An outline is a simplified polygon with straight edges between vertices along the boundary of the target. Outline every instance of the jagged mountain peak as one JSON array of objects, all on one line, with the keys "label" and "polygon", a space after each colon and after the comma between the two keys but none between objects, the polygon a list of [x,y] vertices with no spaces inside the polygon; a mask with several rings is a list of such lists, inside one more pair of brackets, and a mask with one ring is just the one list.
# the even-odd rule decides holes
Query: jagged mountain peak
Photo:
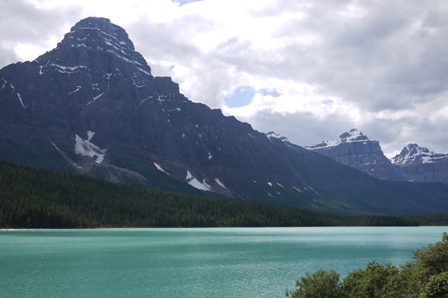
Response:
[{"label": "jagged mountain peak", "polygon": [[346,132],[340,135],[339,138],[343,141],[349,142],[350,141],[361,141],[368,140],[367,136],[365,136],[362,132],[355,128],[356,129],[352,129],[348,132]]},{"label": "jagged mountain peak", "polygon": [[[55,67],[62,72],[68,72],[87,70],[94,72],[99,71],[100,68],[108,73],[125,69],[130,73],[139,73],[138,76],[151,76],[151,70],[146,61],[140,53],[136,52],[133,43],[124,29],[112,23],[109,19],[96,17],[88,17],[76,23],[64,37],[62,41],[58,43],[57,48],[38,57],[35,61],[41,66],[41,75],[46,67]],[[100,59],[103,63],[97,63]],[[101,64],[100,67],[95,67]]]},{"label": "jagged mountain peak", "polygon": [[105,18],[97,17],[89,17],[81,20],[72,27],[70,32],[66,34],[69,36],[72,35],[77,31],[98,31],[98,34],[111,38],[115,39],[120,45],[127,45],[130,49],[135,50],[134,46],[128,35],[124,29],[112,23],[109,19]]},{"label": "jagged mountain peak", "polygon": [[322,143],[305,147],[308,149],[315,150],[313,149],[318,149],[326,147],[332,147],[337,146],[343,143],[358,142],[364,142],[369,141],[368,137],[362,133],[362,132],[355,128],[356,129],[352,129],[348,132],[345,132],[339,136],[339,138],[322,142]]},{"label": "jagged mountain peak", "polygon": [[417,154],[433,154],[435,153],[428,150],[430,149],[423,147],[422,147],[415,143],[411,143],[407,145],[406,145],[403,151],[414,155]]},{"label": "jagged mountain peak", "polygon": [[431,151],[427,148],[419,146],[419,145],[414,143],[410,143],[404,147],[400,153],[391,159],[392,164],[402,165],[418,163],[434,163],[436,159],[448,158],[448,154],[434,153],[436,152]]}]

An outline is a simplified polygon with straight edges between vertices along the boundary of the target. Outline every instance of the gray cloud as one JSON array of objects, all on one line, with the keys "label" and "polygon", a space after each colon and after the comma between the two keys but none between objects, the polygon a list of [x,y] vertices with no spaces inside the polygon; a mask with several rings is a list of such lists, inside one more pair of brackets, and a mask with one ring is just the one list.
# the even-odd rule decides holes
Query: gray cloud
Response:
[{"label": "gray cloud", "polygon": [[136,46],[136,50],[142,53],[149,61],[153,60],[157,64],[161,60],[177,61],[177,63],[181,63],[190,62],[201,55],[200,51],[190,40],[191,36],[182,34],[184,32],[195,32],[200,25],[207,25],[207,21],[202,19],[195,18],[188,16],[169,23],[153,22],[150,20],[145,20],[141,19],[131,24],[126,30],[130,35],[131,39],[135,40]]},{"label": "gray cloud", "polygon": [[11,48],[7,47],[6,47],[2,44],[0,44],[0,65],[3,66],[19,61],[19,58]]},{"label": "gray cloud", "polygon": [[[4,1],[0,2],[1,45],[9,55],[2,57],[1,64],[3,66],[9,63],[17,62],[17,56],[13,50],[18,44],[27,45],[27,44],[50,50],[48,43],[50,39],[61,40],[66,32],[81,16],[81,8],[73,7],[62,9],[39,9],[30,2],[25,0],[19,0],[15,1]],[[43,53],[36,53],[36,57]],[[53,47],[57,47],[54,43]]]},{"label": "gray cloud", "polygon": [[[255,65],[254,61],[246,60],[246,71],[264,72],[282,79],[297,79],[317,85],[323,92],[341,96],[345,100],[355,102],[364,108],[373,111],[388,109],[400,109],[405,105],[428,100],[423,96],[446,91],[447,86],[446,82],[448,62],[446,24],[439,11],[438,2],[432,1],[430,5],[416,1],[406,2],[382,2],[375,6],[362,2],[366,6],[361,9],[363,16],[350,19],[339,15],[335,9],[347,9],[342,4],[352,3],[339,1],[338,7],[320,6],[313,6],[306,10],[306,17],[302,19],[292,19],[278,28],[275,37],[279,38],[286,37],[290,38],[306,34],[314,35],[319,40],[314,44],[308,46],[293,42],[279,51],[286,61],[271,68]],[[392,101],[391,94],[396,100]]]},{"label": "gray cloud", "polygon": [[[319,143],[322,141],[336,138],[344,131],[354,127],[354,123],[343,117],[333,117],[324,121],[316,119],[316,117],[311,113],[305,112],[289,114],[272,113],[267,111],[258,114],[255,118],[250,120],[254,128],[264,132],[272,131],[280,133],[287,137],[292,142],[303,146],[312,145]],[[343,131],[339,130],[343,127]]]}]

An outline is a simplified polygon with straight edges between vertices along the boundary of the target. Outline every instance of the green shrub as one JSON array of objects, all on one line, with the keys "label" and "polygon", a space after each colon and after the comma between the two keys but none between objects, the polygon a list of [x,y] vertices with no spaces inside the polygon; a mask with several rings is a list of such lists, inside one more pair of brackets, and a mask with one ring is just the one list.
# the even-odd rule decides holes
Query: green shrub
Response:
[{"label": "green shrub", "polygon": [[390,264],[382,265],[374,261],[368,264],[365,269],[359,269],[352,272],[347,275],[341,283],[339,280],[339,275],[335,270],[327,271],[320,269],[314,274],[307,273],[306,276],[299,279],[296,284],[298,288],[294,291],[287,291],[287,295],[297,298],[302,297],[314,297],[367,298],[379,297],[390,298],[426,298],[433,297],[435,298],[448,297],[448,234],[444,232],[442,241],[429,246],[422,250],[416,250],[414,253],[414,261],[406,264],[400,268],[398,268]]},{"label": "green shrub", "polygon": [[335,298],[340,297],[340,291],[341,287],[339,275],[335,270],[326,271],[320,268],[318,271],[311,275],[309,273],[296,282],[297,290],[291,294],[293,298],[311,298],[315,297],[326,298]]}]

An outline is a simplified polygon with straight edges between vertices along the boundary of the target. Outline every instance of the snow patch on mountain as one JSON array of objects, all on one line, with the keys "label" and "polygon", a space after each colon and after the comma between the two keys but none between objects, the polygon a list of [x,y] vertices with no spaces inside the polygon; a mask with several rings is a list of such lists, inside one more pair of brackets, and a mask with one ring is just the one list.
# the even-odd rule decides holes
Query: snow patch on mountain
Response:
[{"label": "snow patch on mountain", "polygon": [[82,89],[82,86],[77,86],[75,90],[68,93],[68,95],[70,95],[77,92]]},{"label": "snow patch on mountain", "polygon": [[[21,95],[17,92],[16,92],[15,88],[10,82],[9,85],[12,91],[11,94],[16,93],[17,96],[23,108],[25,109],[28,108],[24,105]],[[3,82],[1,90],[3,90],[8,82],[7,80],[6,82],[6,80],[2,78]]]},{"label": "snow patch on mountain", "polygon": [[187,170],[186,181],[187,183],[196,188],[202,190],[207,191],[211,191],[211,187],[205,182],[205,178],[203,181],[203,183],[202,183],[193,176],[189,170]]},{"label": "snow patch on mountain", "polygon": [[157,170],[161,171],[166,174],[169,175],[162,167],[155,162],[153,163],[154,165],[157,169]]},{"label": "snow patch on mountain", "polygon": [[71,74],[74,73],[80,69],[87,69],[87,67],[82,65],[78,66],[72,66],[72,67],[60,65],[52,63],[49,65],[55,67],[58,72],[63,73]]},{"label": "snow patch on mountain", "polygon": [[93,103],[104,95],[105,92],[102,92],[102,93],[94,97],[92,101],[89,102],[85,105],[89,105]]},{"label": "snow patch on mountain", "polygon": [[227,189],[221,181],[217,178],[215,178],[215,182],[219,185],[225,189]]},{"label": "snow patch on mountain", "polygon": [[87,131],[88,139],[84,140],[76,134],[75,135],[75,154],[83,156],[87,156],[93,158],[95,158],[95,162],[99,164],[103,163],[104,156],[106,153],[106,149],[101,149],[96,145],[91,142],[90,141],[94,135],[95,133],[91,131]]},{"label": "snow patch on mountain", "polygon": [[276,133],[271,131],[272,132],[269,132],[265,134],[267,138],[272,139],[272,138],[277,139],[278,139],[285,142],[289,142],[289,141],[284,135]]},{"label": "snow patch on mountain", "polygon": [[20,102],[23,107],[23,108],[27,109],[26,108],[19,93],[16,93],[18,97]]},{"label": "snow patch on mountain", "polygon": [[292,187],[299,192],[302,192],[300,189],[294,186]]}]

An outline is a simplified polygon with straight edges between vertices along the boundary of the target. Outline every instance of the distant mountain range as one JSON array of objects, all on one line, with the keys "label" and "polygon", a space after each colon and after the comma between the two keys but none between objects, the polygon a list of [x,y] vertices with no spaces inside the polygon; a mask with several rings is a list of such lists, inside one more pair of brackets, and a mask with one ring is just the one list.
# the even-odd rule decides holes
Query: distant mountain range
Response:
[{"label": "distant mountain range", "polygon": [[272,133],[266,134],[256,131],[249,125],[199,103],[192,102],[179,92],[179,86],[168,77],[154,77],[148,64],[135,49],[125,30],[102,18],[87,18],[78,22],[55,48],[30,62],[11,64],[0,70],[0,159],[29,166],[81,173],[112,181],[182,192],[220,195],[235,199],[281,205],[349,213],[406,214],[448,211],[448,187],[440,183],[414,183],[379,180],[358,170],[318,154],[323,147],[341,148],[349,143],[357,150],[354,154],[348,147],[340,150],[349,156],[366,154],[368,158],[358,157],[359,164],[376,161],[384,179],[391,179],[400,173],[390,173],[385,168],[397,169],[387,160],[381,159],[382,154],[378,144],[370,141],[357,131],[344,135],[340,144],[327,145],[309,150],[291,143],[284,137]]},{"label": "distant mountain range", "polygon": [[378,141],[368,139],[363,133],[356,129],[353,129],[348,132],[343,133],[339,138],[329,141],[325,141],[319,144],[307,147],[306,148],[331,158],[343,164],[354,167],[378,179],[388,180],[421,182],[439,182],[448,183],[448,154],[435,153],[424,147],[421,147],[416,144],[409,144],[397,155],[389,160],[383,153]]}]

